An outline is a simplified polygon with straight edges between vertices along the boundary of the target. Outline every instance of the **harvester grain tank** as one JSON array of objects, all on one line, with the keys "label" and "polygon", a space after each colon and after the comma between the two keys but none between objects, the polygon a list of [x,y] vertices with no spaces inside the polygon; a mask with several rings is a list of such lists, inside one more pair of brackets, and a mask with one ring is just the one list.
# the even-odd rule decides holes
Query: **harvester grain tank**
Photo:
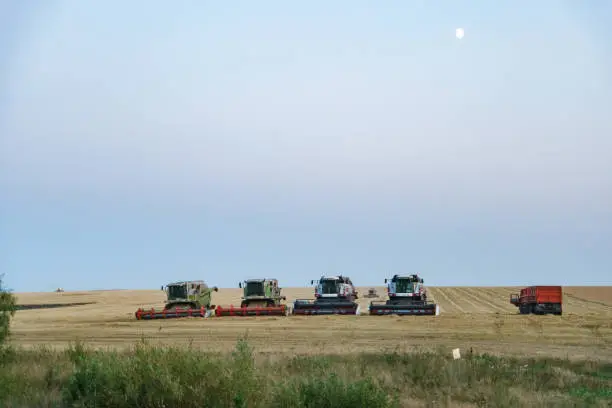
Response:
[{"label": "harvester grain tank", "polygon": [[359,297],[350,277],[340,275],[338,276],[323,276],[316,282],[311,280],[311,284],[315,286],[315,299],[295,299],[293,306],[293,315],[330,315],[332,314],[353,315],[359,314],[359,305],[354,301]]},{"label": "harvester grain tank", "polygon": [[141,320],[163,319],[189,317],[208,317],[215,305],[211,305],[212,293],[218,291],[217,286],[209,288],[205,282],[201,280],[195,280],[193,281],[183,281],[170,283],[161,289],[166,292],[167,298],[166,303],[163,310],[156,310],[152,308],[148,310],[140,308],[135,313],[136,319]]},{"label": "harvester grain tank", "polygon": [[549,314],[562,315],[562,286],[530,286],[520,290],[520,294],[511,294],[510,302],[518,307],[520,314]]},{"label": "harvester grain tank", "polygon": [[281,295],[281,289],[278,285],[278,280],[273,278],[263,278],[261,279],[252,279],[239,283],[239,287],[243,289],[243,295],[240,307],[231,305],[228,307],[217,306],[215,313],[216,316],[273,316],[287,315],[287,305],[280,303],[287,298]]},{"label": "harvester grain tank", "polygon": [[415,274],[409,275],[399,275],[395,274],[391,279],[384,279],[387,284],[388,300],[384,302],[380,301],[370,301],[369,315],[388,315],[392,314],[399,315],[413,315],[422,316],[439,314],[439,305],[427,301],[427,291],[424,285],[424,280]]}]

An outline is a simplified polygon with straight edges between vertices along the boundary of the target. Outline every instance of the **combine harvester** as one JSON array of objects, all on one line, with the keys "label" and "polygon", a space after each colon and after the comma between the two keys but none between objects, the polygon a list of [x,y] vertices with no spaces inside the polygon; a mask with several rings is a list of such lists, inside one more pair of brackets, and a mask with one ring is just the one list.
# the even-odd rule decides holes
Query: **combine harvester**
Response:
[{"label": "combine harvester", "polygon": [[256,279],[246,280],[238,286],[243,289],[243,295],[240,307],[236,307],[232,305],[228,307],[217,306],[215,313],[216,317],[227,316],[279,316],[288,314],[288,310],[286,305],[280,302],[287,299],[281,295],[281,289],[278,285],[278,279],[263,278],[265,279]]},{"label": "combine harvester", "polygon": [[209,317],[212,313],[215,305],[211,306],[212,292],[218,291],[218,287],[209,288],[204,281],[198,280],[194,281],[184,281],[171,283],[162,288],[167,293],[167,300],[163,310],[157,311],[154,309],[147,310],[140,308],[135,312],[136,319],[141,320],[166,319],[171,318],[196,317]]},{"label": "combine harvester", "polygon": [[439,315],[439,307],[437,304],[428,302],[426,289],[424,286],[424,280],[417,275],[394,275],[389,282],[389,279],[385,279],[385,283],[389,283],[387,289],[389,298],[386,302],[378,301],[370,301],[369,315],[388,315],[392,314],[399,315]]},{"label": "combine harvester", "polygon": [[[358,297],[357,293],[349,277],[341,276],[322,276],[317,283],[315,287],[315,300],[305,299],[298,299],[294,301],[293,310],[293,315],[355,315],[359,314],[359,306],[355,301]],[[311,284],[315,284],[314,279]]]}]

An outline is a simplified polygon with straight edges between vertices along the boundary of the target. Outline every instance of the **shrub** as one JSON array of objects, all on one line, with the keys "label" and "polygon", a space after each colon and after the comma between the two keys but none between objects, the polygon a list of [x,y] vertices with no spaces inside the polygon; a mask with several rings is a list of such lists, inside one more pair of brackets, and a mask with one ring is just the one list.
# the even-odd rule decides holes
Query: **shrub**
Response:
[{"label": "shrub", "polygon": [[307,377],[294,380],[278,390],[276,394],[276,399],[271,406],[280,408],[289,407],[322,408],[353,408],[357,407],[384,408],[399,406],[397,400],[393,398],[370,378],[349,382],[341,379],[334,373],[320,376],[314,373]]},{"label": "shrub", "polygon": [[3,279],[4,275],[0,275],[0,345],[4,344],[10,334],[10,326],[11,320],[15,313],[16,309],[16,299],[14,295],[7,289],[3,288]]}]

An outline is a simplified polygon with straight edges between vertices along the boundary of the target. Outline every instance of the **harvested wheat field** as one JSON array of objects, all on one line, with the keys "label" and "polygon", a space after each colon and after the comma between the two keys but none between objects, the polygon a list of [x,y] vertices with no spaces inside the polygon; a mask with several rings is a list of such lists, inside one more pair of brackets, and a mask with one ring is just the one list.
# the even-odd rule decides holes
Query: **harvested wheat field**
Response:
[{"label": "harvested wheat field", "polygon": [[[564,316],[519,315],[516,308],[509,303],[509,295],[519,289],[510,287],[429,287],[429,297],[440,305],[441,314],[437,316],[321,316],[193,318],[146,321],[135,321],[134,313],[138,307],[163,307],[165,293],[158,290],[128,290],[54,293],[17,293],[18,304],[77,304],[72,306],[23,310],[17,312],[14,320],[12,342],[27,347],[41,345],[63,347],[78,339],[94,346],[124,348],[138,342],[143,336],[153,343],[190,344],[207,350],[223,352],[233,349],[238,339],[246,336],[257,352],[297,354],[348,353],[387,350],[405,351],[416,348],[451,347],[498,354],[579,358],[594,358],[612,361],[612,287],[564,287]],[[240,304],[241,289],[220,289],[213,296],[213,304]],[[297,298],[311,298],[313,288],[284,288],[288,303]],[[360,298],[359,303],[364,314],[371,299]],[[385,296],[385,287],[377,287],[378,295]],[[359,294],[366,294],[368,288],[360,287]]]}]

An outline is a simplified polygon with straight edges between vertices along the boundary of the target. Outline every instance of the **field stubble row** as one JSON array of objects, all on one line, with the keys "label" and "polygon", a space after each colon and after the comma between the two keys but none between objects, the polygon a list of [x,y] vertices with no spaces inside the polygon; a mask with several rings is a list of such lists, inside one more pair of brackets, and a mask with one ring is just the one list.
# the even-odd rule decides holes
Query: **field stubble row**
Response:
[{"label": "field stubble row", "polygon": [[[518,288],[429,287],[430,297],[441,305],[441,315],[436,317],[360,316],[272,317],[168,320],[164,321],[136,321],[133,314],[137,307],[162,307],[165,295],[160,291],[130,291],[43,293],[18,294],[19,303],[54,303],[93,302],[87,305],[63,308],[19,311],[15,317],[12,342],[27,347],[43,344],[54,347],[63,347],[78,338],[94,346],[119,348],[128,347],[144,336],[155,343],[174,344],[190,344],[213,351],[225,352],[232,348],[237,338],[246,335],[258,352],[266,353],[341,354],[368,351],[393,350],[410,350],[416,347],[433,347],[445,345],[500,354],[568,356],[577,358],[592,357],[612,360],[612,304],[601,294],[592,302],[584,290],[575,298],[567,288],[563,316],[520,316],[515,307],[509,303],[509,295]],[[214,298],[216,304],[237,304],[240,299],[240,289],[219,289]],[[312,288],[287,288],[283,290],[289,302],[296,298],[311,298]],[[359,302],[364,312],[370,299],[360,298]],[[380,300],[384,299],[384,288],[379,288]],[[369,288],[359,288],[362,294]]]}]

